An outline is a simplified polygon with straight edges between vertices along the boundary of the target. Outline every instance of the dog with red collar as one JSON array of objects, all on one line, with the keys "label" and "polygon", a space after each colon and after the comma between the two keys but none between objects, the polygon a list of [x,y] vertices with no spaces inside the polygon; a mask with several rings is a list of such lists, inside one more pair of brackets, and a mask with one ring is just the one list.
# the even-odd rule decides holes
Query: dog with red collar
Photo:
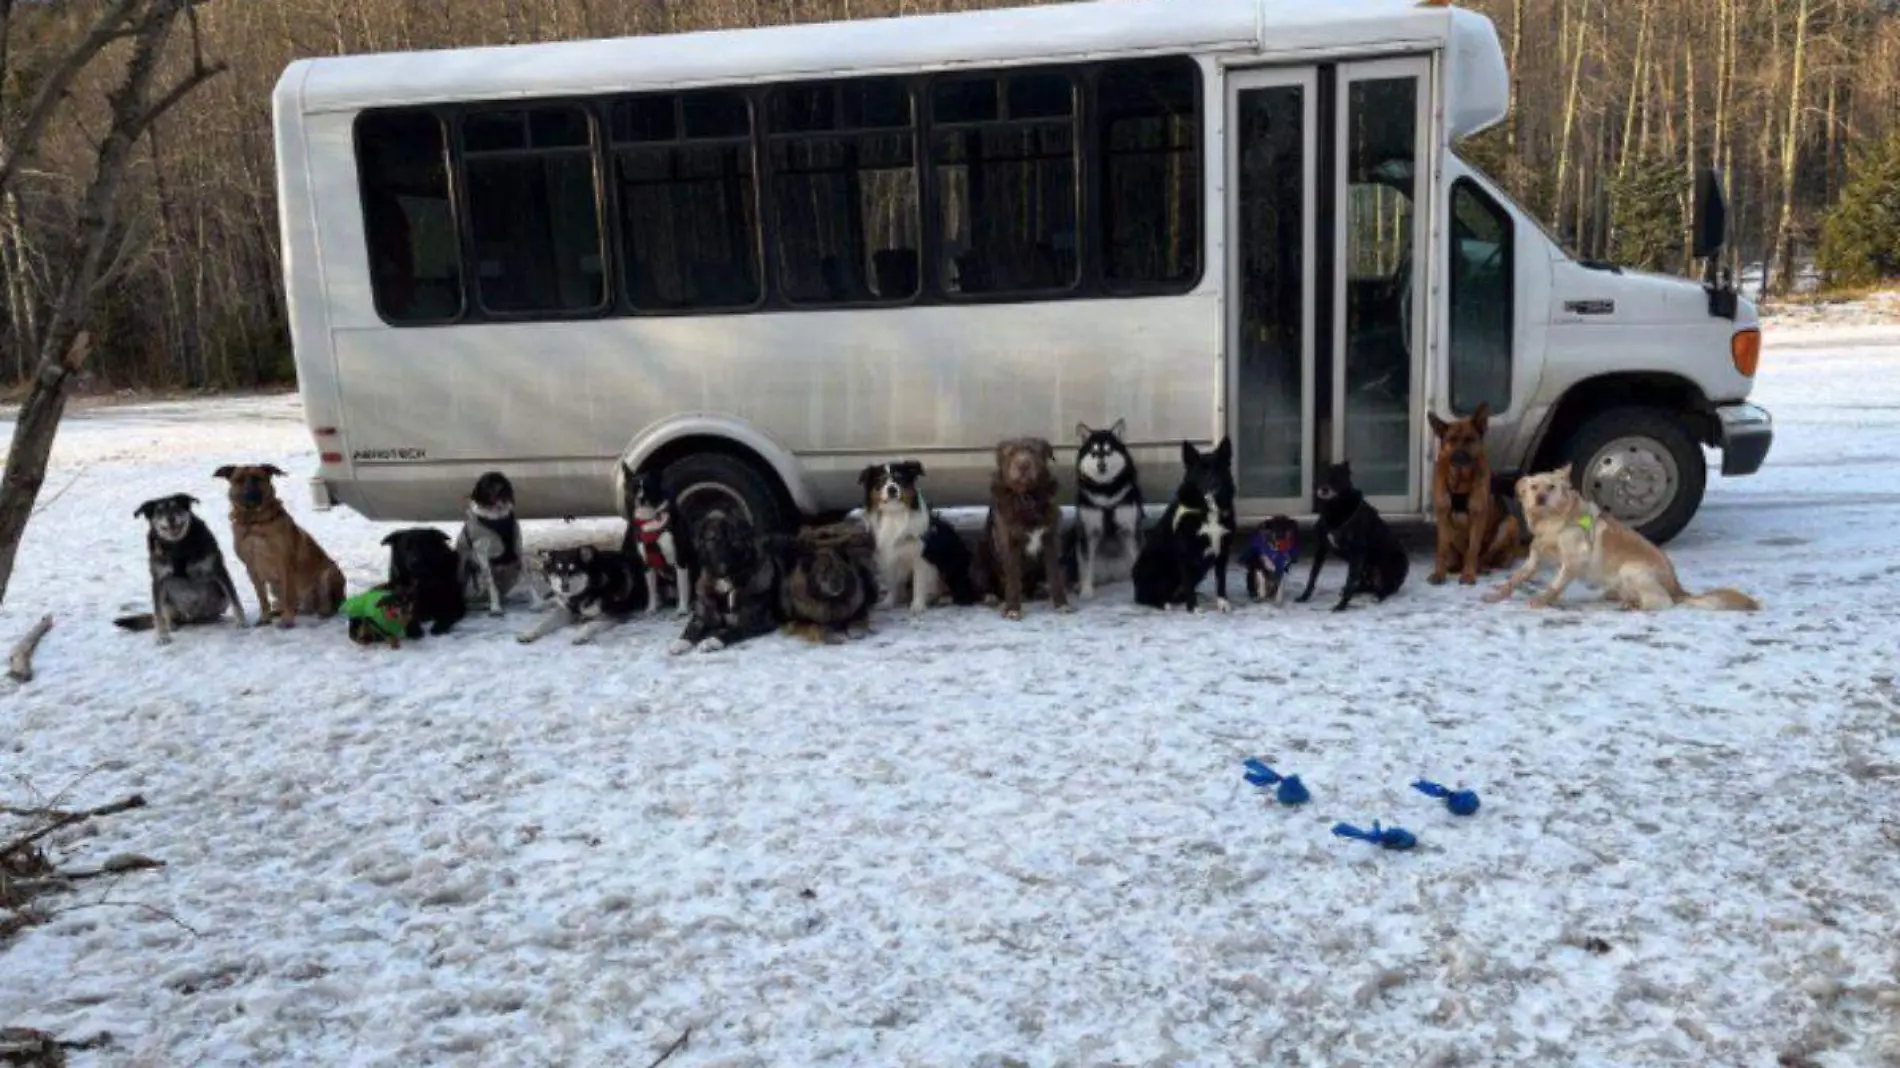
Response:
[{"label": "dog with red collar", "polygon": [[660,590],[663,581],[672,587],[678,616],[690,615],[693,598],[693,575],[697,568],[691,530],[673,498],[666,493],[657,471],[635,471],[623,461],[619,466],[617,489],[622,514],[628,523],[621,553],[642,563],[647,585],[647,614],[659,613],[662,602]]}]

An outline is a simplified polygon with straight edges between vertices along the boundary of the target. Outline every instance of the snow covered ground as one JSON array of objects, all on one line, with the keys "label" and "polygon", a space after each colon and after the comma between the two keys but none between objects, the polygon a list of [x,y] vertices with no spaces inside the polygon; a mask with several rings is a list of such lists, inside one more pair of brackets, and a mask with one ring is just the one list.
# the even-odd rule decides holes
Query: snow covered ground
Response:
[{"label": "snow covered ground", "polygon": [[[79,862],[134,850],[169,862],[111,887],[108,900],[138,907],[71,910],[0,949],[0,1022],[113,1041],[77,1065],[646,1065],[691,1027],[671,1065],[1655,1065],[1900,1065],[1900,682],[1900,325],[1823,333],[1810,324],[1771,334],[1757,397],[1779,420],[1770,466],[1756,478],[1713,482],[1706,508],[1672,550],[1689,586],[1737,585],[1765,599],[1765,613],[1624,615],[1585,602],[1546,613],[1417,583],[1388,605],[1334,616],[1318,605],[1193,618],[1138,613],[1116,587],[1072,618],[1037,607],[1016,627],[977,609],[885,619],[868,642],[818,650],[776,636],[718,656],[665,657],[672,621],[624,627],[596,648],[514,644],[524,617],[468,624],[396,652],[352,648],[336,624],[284,633],[189,630],[170,649],[107,624],[145,599],[138,501],[192,491],[228,548],[217,465],[256,459],[307,472],[314,456],[291,397],[103,408],[70,417],[0,625],[8,642],[44,611],[60,620],[39,654],[40,681],[0,698],[0,801],[69,788],[73,805],[142,792],[152,805],[56,841]],[[381,571],[383,525],[292,505],[359,587]],[[1278,809],[1241,780],[1248,754],[1303,777],[1315,800],[1302,810]],[[1329,835],[1334,821],[1409,827],[1421,848],[1396,855]],[[1420,776],[1477,788],[1484,809],[1461,821],[1407,787]],[[530,539],[574,536],[552,523]]]}]

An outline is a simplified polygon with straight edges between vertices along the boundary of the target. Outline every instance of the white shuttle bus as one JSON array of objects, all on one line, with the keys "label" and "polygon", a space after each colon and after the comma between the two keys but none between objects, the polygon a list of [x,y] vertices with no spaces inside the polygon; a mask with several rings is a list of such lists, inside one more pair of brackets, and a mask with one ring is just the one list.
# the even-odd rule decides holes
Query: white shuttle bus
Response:
[{"label": "white shuttle bus", "polygon": [[[658,468],[689,510],[724,500],[772,527],[856,507],[861,467],[889,457],[921,459],[934,506],[983,504],[997,440],[1027,434],[1071,444],[1077,424],[1125,423],[1151,501],[1173,491],[1181,442],[1232,437],[1242,513],[1310,515],[1315,478],[1331,460],[1350,459],[1360,485],[1387,514],[1424,516],[1430,508],[1431,411],[1450,418],[1489,404],[1493,464],[1507,474],[1573,461],[1589,494],[1662,541],[1687,524],[1704,494],[1709,446],[1726,476],[1756,471],[1773,436],[1768,413],[1747,403],[1760,347],[1755,309],[1728,287],[1577,261],[1452,146],[1504,117],[1508,77],[1494,25],[1476,13],[1420,0],[1110,0],[1019,9],[640,38],[302,60],[285,71],[273,97],[285,276],[299,386],[321,460],[313,486],[320,508],[340,502],[371,518],[451,520],[480,473],[506,471],[527,518],[611,514],[616,461]],[[1696,214],[1701,253],[1722,244],[1720,190],[1708,174]]]}]

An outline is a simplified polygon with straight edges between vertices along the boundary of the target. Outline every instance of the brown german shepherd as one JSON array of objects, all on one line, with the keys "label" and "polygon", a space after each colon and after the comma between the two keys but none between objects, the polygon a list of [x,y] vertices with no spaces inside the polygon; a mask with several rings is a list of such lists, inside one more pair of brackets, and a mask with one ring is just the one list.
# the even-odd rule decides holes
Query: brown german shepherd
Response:
[{"label": "brown german shepherd", "polygon": [[1492,490],[1492,475],[1484,440],[1489,414],[1488,403],[1481,403],[1469,418],[1448,422],[1433,413],[1427,414],[1438,443],[1433,482],[1434,517],[1437,533],[1435,563],[1427,582],[1436,585],[1445,582],[1450,571],[1458,569],[1460,584],[1474,585],[1479,572],[1508,566],[1519,553],[1519,526],[1505,499]]}]

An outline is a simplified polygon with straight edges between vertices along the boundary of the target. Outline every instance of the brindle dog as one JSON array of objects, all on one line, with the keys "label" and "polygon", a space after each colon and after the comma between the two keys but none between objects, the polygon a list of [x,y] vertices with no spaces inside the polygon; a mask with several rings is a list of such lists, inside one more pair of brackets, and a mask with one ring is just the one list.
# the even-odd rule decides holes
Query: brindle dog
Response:
[{"label": "brindle dog", "polygon": [[1482,402],[1469,418],[1448,422],[1433,413],[1428,416],[1439,445],[1434,469],[1433,500],[1437,534],[1435,564],[1428,581],[1435,585],[1446,581],[1449,570],[1458,569],[1460,584],[1475,585],[1479,572],[1509,565],[1518,552],[1519,528],[1506,499],[1494,490],[1484,439],[1489,413],[1488,404]]}]

